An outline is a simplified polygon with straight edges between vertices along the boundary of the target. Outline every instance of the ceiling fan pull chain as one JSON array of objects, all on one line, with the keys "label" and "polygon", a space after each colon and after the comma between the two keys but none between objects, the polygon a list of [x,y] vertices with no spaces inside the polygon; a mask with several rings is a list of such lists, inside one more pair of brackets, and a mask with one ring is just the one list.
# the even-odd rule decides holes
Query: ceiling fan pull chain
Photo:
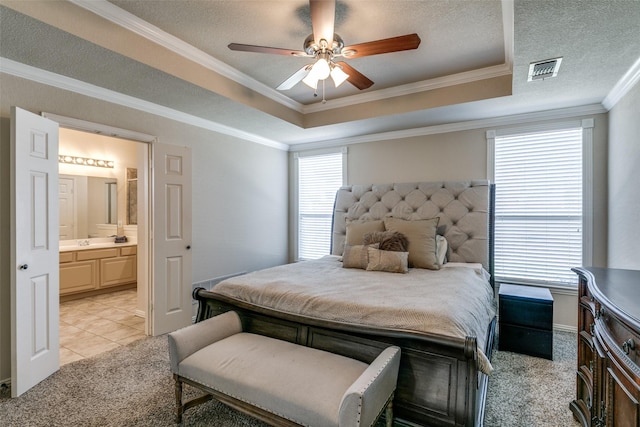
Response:
[{"label": "ceiling fan pull chain", "polygon": [[325,98],[325,85],[326,79],[324,80],[322,80],[322,104],[325,104],[327,102]]}]

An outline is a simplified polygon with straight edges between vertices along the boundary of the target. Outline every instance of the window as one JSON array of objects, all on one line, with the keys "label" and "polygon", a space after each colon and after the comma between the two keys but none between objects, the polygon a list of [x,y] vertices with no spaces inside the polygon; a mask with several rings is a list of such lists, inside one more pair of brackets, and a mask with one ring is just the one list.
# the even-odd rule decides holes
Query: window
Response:
[{"label": "window", "polygon": [[330,253],[332,217],[335,197],[337,191],[343,184],[343,165],[346,160],[346,149],[336,152],[308,155],[296,154],[297,164],[297,188],[298,192],[297,213],[297,258],[301,260],[319,258]]},{"label": "window", "polygon": [[[490,151],[493,155],[493,180],[496,185],[495,232],[495,273],[497,281],[514,283],[571,286],[577,285],[577,276],[570,269],[584,264],[586,242],[590,242],[590,225],[584,212],[585,178],[583,173],[585,136],[581,122],[576,122],[573,126],[550,130],[489,132]],[[587,136],[592,135],[589,127]]]}]

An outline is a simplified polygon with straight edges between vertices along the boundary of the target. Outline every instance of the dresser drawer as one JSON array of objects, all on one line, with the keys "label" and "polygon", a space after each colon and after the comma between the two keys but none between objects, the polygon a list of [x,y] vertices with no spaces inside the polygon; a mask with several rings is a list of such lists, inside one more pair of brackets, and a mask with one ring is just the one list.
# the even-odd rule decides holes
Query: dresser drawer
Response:
[{"label": "dresser drawer", "polygon": [[602,309],[600,318],[613,342],[609,344],[623,351],[626,355],[636,366],[640,366],[640,338],[639,334],[633,331],[620,320],[609,313],[607,309]]},{"label": "dresser drawer", "polygon": [[584,332],[590,335],[593,335],[594,318],[593,313],[593,307],[590,305],[586,305],[580,302],[578,309],[579,322],[578,323],[580,330],[577,332]]}]

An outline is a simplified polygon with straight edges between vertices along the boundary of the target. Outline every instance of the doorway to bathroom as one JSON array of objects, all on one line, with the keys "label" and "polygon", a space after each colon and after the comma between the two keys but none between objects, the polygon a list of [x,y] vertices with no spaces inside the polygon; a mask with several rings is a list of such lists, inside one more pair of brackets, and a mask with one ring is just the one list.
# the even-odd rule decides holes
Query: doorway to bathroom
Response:
[{"label": "doorway to bathroom", "polygon": [[138,174],[144,182],[144,166],[147,162],[148,144],[134,140],[60,127],[59,132],[59,171],[60,291],[60,361],[61,365],[108,351],[147,336],[145,323],[147,302],[144,268],[138,268],[139,245],[138,217],[143,218],[149,209],[146,193],[138,183]]},{"label": "doorway to bathroom", "polygon": [[147,143],[122,138],[60,127],[59,142],[60,270],[60,365],[100,354],[147,336],[145,323],[147,302],[145,277],[138,265],[138,216],[143,217],[146,210],[144,194],[138,196],[138,170],[146,164]]},{"label": "doorway to bathroom", "polygon": [[[11,270],[10,290],[11,364],[11,395],[16,398],[60,368],[59,349],[59,274],[61,254],[59,245],[58,144],[60,127],[86,131],[148,143],[140,146],[144,154],[137,158],[142,164],[137,175],[139,192],[145,193],[138,200],[138,211],[145,210],[142,216],[138,215],[137,271],[140,300],[145,302],[145,331],[147,335],[160,335],[186,326],[192,322],[192,305],[191,301],[192,232],[191,227],[192,209],[191,192],[192,174],[191,147],[161,143],[153,136],[42,112],[43,117],[12,105],[10,144],[11,168],[10,208],[10,259],[15,268]],[[91,259],[102,259],[104,254],[113,248],[94,248],[102,255]],[[131,255],[122,247],[118,252],[122,257]],[[93,242],[76,242],[80,247]],[[102,278],[108,282],[110,274]]]}]

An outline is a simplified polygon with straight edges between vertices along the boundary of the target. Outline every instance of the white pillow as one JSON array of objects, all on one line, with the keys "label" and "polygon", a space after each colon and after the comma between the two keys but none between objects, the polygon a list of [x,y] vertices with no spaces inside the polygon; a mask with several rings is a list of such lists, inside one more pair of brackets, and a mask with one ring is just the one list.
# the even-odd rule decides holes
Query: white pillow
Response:
[{"label": "white pillow", "polygon": [[440,266],[444,265],[447,261],[446,257],[448,249],[448,243],[445,237],[441,235],[436,235],[436,255],[437,261]]}]

